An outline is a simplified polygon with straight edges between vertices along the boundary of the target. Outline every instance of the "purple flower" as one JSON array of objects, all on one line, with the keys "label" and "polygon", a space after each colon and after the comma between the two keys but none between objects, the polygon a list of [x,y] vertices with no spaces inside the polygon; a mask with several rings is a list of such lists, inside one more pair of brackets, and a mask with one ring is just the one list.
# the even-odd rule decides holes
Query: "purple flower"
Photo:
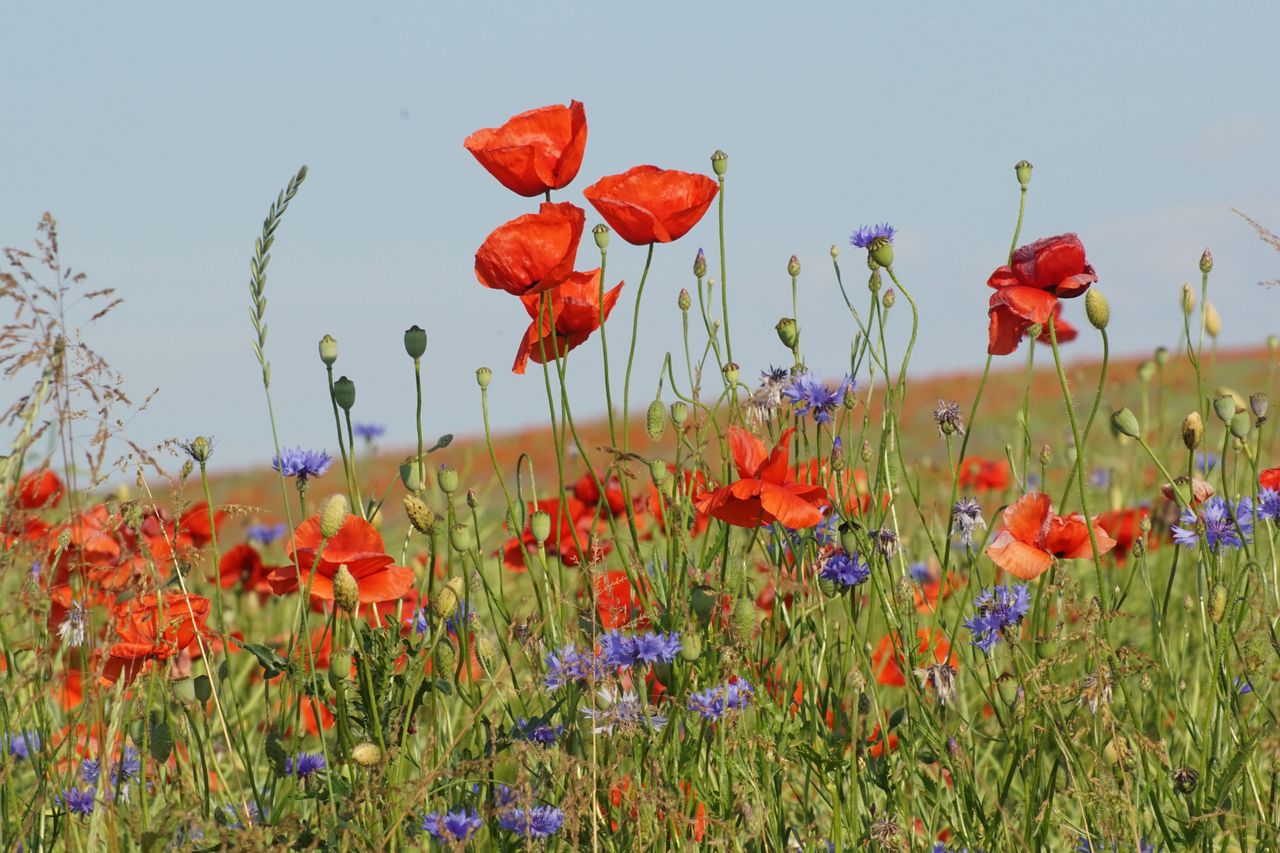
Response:
[{"label": "purple flower", "polygon": [[276,524],[249,524],[246,529],[246,539],[251,542],[256,542],[266,547],[285,534],[287,529],[284,523]]},{"label": "purple flower", "polygon": [[564,820],[563,812],[558,808],[546,805],[529,808],[514,808],[500,815],[498,821],[500,827],[528,838],[544,838],[557,833],[562,827]]},{"label": "purple flower", "polygon": [[1257,497],[1257,512],[1259,518],[1275,521],[1280,520],[1280,492],[1270,488],[1262,488]]},{"label": "purple flower", "polygon": [[830,581],[845,591],[866,582],[870,576],[870,567],[856,554],[850,554],[842,550],[834,550],[823,561],[818,573],[819,578]]},{"label": "purple flower", "polygon": [[934,573],[927,563],[923,562],[917,562],[908,565],[908,571],[913,580],[922,584],[927,583],[935,579]]},{"label": "purple flower", "polygon": [[597,691],[600,708],[582,708],[582,714],[593,722],[592,732],[596,734],[625,734],[641,730],[659,731],[666,725],[667,717],[646,710],[634,692],[605,687]]},{"label": "purple flower", "polygon": [[455,811],[445,813],[435,812],[425,815],[422,824],[422,829],[443,845],[453,845],[466,840],[483,826],[483,822],[479,815],[463,808]]},{"label": "purple flower", "polygon": [[386,427],[382,425],[369,423],[354,423],[352,427],[353,433],[359,437],[370,443],[371,443],[386,433]]},{"label": "purple flower", "polygon": [[304,779],[324,769],[326,765],[323,755],[319,753],[305,753],[300,753],[295,757],[285,758],[285,775],[292,775],[300,779]]},{"label": "purple flower", "polygon": [[1030,609],[1030,600],[1028,588],[1024,583],[1011,586],[996,587],[982,590],[974,599],[976,612],[974,617],[965,620],[964,624],[973,635],[973,642],[985,653],[990,653],[991,649],[1001,638],[1003,632],[1019,624]]},{"label": "purple flower", "polygon": [[223,809],[227,818],[227,828],[233,830],[243,830],[245,826],[242,819],[247,813],[252,823],[261,823],[261,813],[256,803],[248,800],[237,807],[231,804],[226,804]]},{"label": "purple flower", "polygon": [[92,812],[94,807],[94,802],[96,791],[91,787],[84,791],[74,788],[67,788],[54,797],[55,803],[62,805],[69,814],[75,814],[88,817]]},{"label": "purple flower", "polygon": [[[1251,541],[1253,525],[1253,514],[1252,501],[1248,498],[1240,498],[1234,507],[1222,496],[1215,496],[1205,501],[1200,510],[1199,521],[1203,522],[1205,539],[1211,551],[1216,552],[1222,547],[1239,548],[1245,543]],[[1175,543],[1187,547],[1195,547],[1199,545],[1198,518],[1190,509],[1182,511],[1180,524],[1172,527]]]},{"label": "purple flower", "polygon": [[307,450],[300,448],[286,448],[272,460],[272,468],[287,477],[296,478],[299,484],[306,484],[311,478],[323,475],[328,469],[332,461],[330,456],[323,451]]},{"label": "purple flower", "polygon": [[803,415],[812,414],[815,423],[822,424],[831,423],[834,419],[833,412],[843,401],[847,391],[854,387],[853,380],[847,376],[834,386],[829,386],[824,383],[812,372],[807,371],[791,377],[789,384],[782,390],[782,395],[796,406],[796,414]]},{"label": "purple flower", "polygon": [[518,738],[546,747],[555,746],[558,740],[565,733],[565,726],[530,721],[522,717],[517,720],[513,734]]},{"label": "purple flower", "polygon": [[1251,682],[1241,677],[1236,677],[1234,681],[1234,686],[1238,695],[1245,695],[1253,692],[1254,689]]},{"label": "purple flower", "polygon": [[584,652],[570,644],[557,652],[549,652],[545,660],[547,671],[543,679],[544,687],[551,692],[571,684],[582,685],[602,679],[605,674],[605,661],[590,650]]},{"label": "purple flower", "polygon": [[632,636],[625,636],[616,631],[610,631],[601,637],[600,644],[605,665],[610,668],[621,668],[632,667],[639,663],[671,663],[682,648],[678,633],[651,632]]},{"label": "purple flower", "polygon": [[735,678],[723,684],[702,691],[691,693],[687,702],[687,708],[697,713],[706,720],[718,721],[729,711],[741,711],[747,707],[755,689],[745,679]]},{"label": "purple flower", "polygon": [[986,523],[982,515],[981,507],[975,498],[963,498],[954,505],[952,512],[952,536],[958,538],[960,543],[971,549],[973,545],[973,536],[976,529],[986,527]]},{"label": "purple flower", "polygon": [[0,744],[9,755],[21,760],[29,759],[32,753],[40,752],[41,742],[38,732],[30,730],[25,732],[6,734],[0,738]]},{"label": "purple flower", "polygon": [[[132,747],[125,745],[121,756],[115,763],[110,774],[110,781],[113,786],[125,784],[141,775],[142,763],[138,751]],[[81,764],[80,773],[81,778],[84,782],[96,785],[100,781],[101,771],[101,764],[99,760],[91,759],[84,759]]]},{"label": "purple flower", "polygon": [[876,239],[883,238],[892,243],[896,232],[895,228],[886,222],[877,225],[863,226],[854,231],[850,238],[850,243],[856,247],[865,249]]}]

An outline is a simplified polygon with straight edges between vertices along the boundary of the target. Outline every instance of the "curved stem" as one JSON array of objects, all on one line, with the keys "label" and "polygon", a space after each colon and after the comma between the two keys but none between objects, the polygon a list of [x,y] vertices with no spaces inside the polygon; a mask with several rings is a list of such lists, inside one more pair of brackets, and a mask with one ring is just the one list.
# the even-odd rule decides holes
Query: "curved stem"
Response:
[{"label": "curved stem", "polygon": [[651,264],[655,243],[649,245],[641,279],[637,290],[634,308],[630,347],[624,379],[622,425],[622,452],[626,452],[628,447],[630,427],[629,416],[629,389],[638,334],[639,313],[641,301]]}]

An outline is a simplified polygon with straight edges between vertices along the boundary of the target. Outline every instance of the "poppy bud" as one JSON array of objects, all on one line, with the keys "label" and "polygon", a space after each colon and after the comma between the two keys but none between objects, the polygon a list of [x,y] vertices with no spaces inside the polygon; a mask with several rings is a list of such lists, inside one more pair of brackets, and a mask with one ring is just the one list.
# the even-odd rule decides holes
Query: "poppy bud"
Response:
[{"label": "poppy bud", "polygon": [[476,370],[475,376],[478,386],[482,389],[487,389],[493,376],[491,368],[482,366]]},{"label": "poppy bud", "polygon": [[1211,337],[1216,339],[1219,335],[1221,331],[1221,319],[1215,306],[1210,302],[1206,301],[1204,312],[1204,326],[1205,330]]},{"label": "poppy bud", "polygon": [[1206,248],[1201,255],[1199,262],[1199,268],[1202,273],[1206,275],[1210,273],[1213,267],[1213,257],[1209,248]]},{"label": "poppy bud", "polygon": [[344,562],[339,567],[332,581],[333,592],[335,605],[340,609],[348,613],[353,612],[359,603],[359,585]]},{"label": "poppy bud", "polygon": [[1194,309],[1195,305],[1195,298],[1194,293],[1189,283],[1183,282],[1181,300],[1182,309],[1185,315],[1190,315]]},{"label": "poppy bud", "polygon": [[883,306],[886,310],[892,308],[896,302],[896,297],[894,289],[890,288],[885,291],[882,300]]},{"label": "poppy bud", "polygon": [[380,748],[375,744],[367,741],[356,745],[352,748],[351,755],[352,760],[358,765],[365,768],[370,768],[376,766],[381,762],[382,754]]},{"label": "poppy bud", "polygon": [[531,533],[536,541],[540,544],[546,542],[550,535],[551,531],[551,518],[550,514],[542,510],[538,510],[531,514],[529,525]]},{"label": "poppy bud", "polygon": [[446,583],[436,590],[429,603],[432,614],[442,621],[453,616],[465,591],[465,585],[462,579],[456,576],[450,578]]},{"label": "poppy bud", "polygon": [[1224,584],[1218,583],[1210,590],[1208,601],[1208,613],[1211,620],[1216,624],[1220,624],[1225,617],[1228,603],[1228,590]]},{"label": "poppy bud", "polygon": [[646,432],[651,441],[658,442],[663,435],[665,424],[665,407],[660,399],[656,398],[649,404],[646,414]]},{"label": "poppy bud", "polygon": [[400,477],[405,488],[411,492],[418,492],[423,486],[420,475],[420,465],[415,457],[411,456],[405,459],[401,464],[399,468]]},{"label": "poppy bud", "polygon": [[340,680],[347,680],[351,675],[353,664],[353,659],[350,651],[339,650],[332,653],[330,659],[330,674]]},{"label": "poppy bud", "polygon": [[469,527],[466,524],[458,523],[451,527],[449,533],[451,546],[458,552],[465,552],[469,550],[472,544]]},{"label": "poppy bud", "polygon": [[878,269],[873,268],[868,280],[868,288],[871,293],[874,294],[878,293],[882,284],[882,278]]},{"label": "poppy bud", "polygon": [[1216,416],[1225,424],[1229,423],[1236,413],[1237,407],[1233,396],[1226,393],[1222,393],[1215,398],[1213,402],[1213,409]]},{"label": "poppy bud", "polygon": [[696,278],[700,279],[706,276],[707,272],[707,263],[705,253],[703,249],[699,248],[693,264],[693,273]]},{"label": "poppy bud", "polygon": [[1028,328],[1026,334],[1027,337],[1033,340],[1039,339],[1045,328],[1040,323],[1032,323]]},{"label": "poppy bud", "polygon": [[716,607],[716,597],[712,588],[705,585],[698,585],[691,588],[689,599],[690,609],[702,624],[706,624],[709,620]]},{"label": "poppy bud", "polygon": [[202,436],[198,436],[185,446],[189,454],[194,461],[203,465],[208,461],[212,451],[212,446],[210,440],[206,437]]},{"label": "poppy bud", "polygon": [[741,598],[736,600],[733,607],[730,628],[733,638],[740,643],[746,643],[750,641],[755,631],[757,619],[757,610],[753,601],[746,598]]},{"label": "poppy bud", "polygon": [[442,465],[439,470],[437,476],[437,481],[440,488],[447,494],[455,493],[459,486],[458,473],[455,467],[446,465]]},{"label": "poppy bud", "polygon": [[1127,408],[1123,408],[1112,414],[1112,424],[1115,430],[1122,435],[1132,438],[1136,438],[1140,436],[1140,427],[1136,418],[1132,411]]},{"label": "poppy bud", "polygon": [[1025,190],[1029,185],[1031,179],[1033,168],[1032,164],[1025,160],[1021,160],[1014,165],[1016,177],[1021,188]]},{"label": "poppy bud", "polygon": [[172,680],[170,683],[171,690],[175,699],[182,704],[193,704],[196,700],[194,684],[194,679],[188,677]]},{"label": "poppy bud", "polygon": [[342,376],[333,383],[332,390],[334,398],[337,403],[344,411],[348,412],[353,408],[356,398],[356,390],[354,382],[345,376]]},{"label": "poppy bud", "polygon": [[1199,446],[1203,438],[1204,428],[1203,422],[1199,413],[1194,411],[1186,416],[1181,427],[1181,433],[1184,444],[1188,450],[1194,450]]},{"label": "poppy bud", "polygon": [[819,576],[817,580],[818,587],[823,596],[829,599],[834,599],[841,593],[833,580],[825,577]]},{"label": "poppy bud", "polygon": [[471,509],[477,509],[479,505],[478,496],[474,489],[469,488],[466,493],[466,500],[467,506]]},{"label": "poppy bud", "polygon": [[776,324],[775,329],[782,344],[787,348],[794,351],[798,345],[799,337],[798,328],[795,319],[788,317],[783,317]]},{"label": "poppy bud", "polygon": [[839,254],[839,246],[833,243],[830,248],[830,254],[833,260],[838,260]]},{"label": "poppy bud", "polygon": [[794,278],[798,277],[801,270],[801,266],[797,256],[793,254],[788,261],[787,268],[788,275]]},{"label": "poppy bud", "polygon": [[740,368],[738,364],[734,362],[729,362],[724,365],[723,374],[726,381],[732,386],[737,386],[740,374]]},{"label": "poppy bud", "polygon": [[1049,465],[1052,459],[1052,453],[1050,445],[1045,443],[1040,450],[1038,459],[1041,465],[1045,466]]},{"label": "poppy bud", "polygon": [[1189,767],[1183,767],[1174,772],[1173,777],[1173,783],[1176,790],[1183,795],[1189,795],[1194,793],[1198,789],[1199,776],[1199,772]]},{"label": "poppy bud", "polygon": [[670,406],[670,416],[672,421],[677,427],[681,427],[687,421],[688,415],[688,407],[683,401],[677,401]]},{"label": "poppy bud", "polygon": [[872,240],[868,248],[870,255],[879,266],[886,268],[893,266],[894,256],[894,252],[892,244],[888,238],[882,237],[878,237]]},{"label": "poppy bud", "polygon": [[593,227],[592,232],[596,245],[602,252],[607,250],[609,244],[610,234],[610,230],[603,222]]},{"label": "poppy bud", "polygon": [[666,464],[662,459],[654,459],[649,462],[649,469],[652,481],[656,485],[661,485],[667,478],[670,473]]},{"label": "poppy bud", "polygon": [[723,177],[727,172],[728,155],[721,150],[716,150],[711,157],[712,168],[715,174],[719,177]]},{"label": "poppy bud", "polygon": [[1146,360],[1140,364],[1136,372],[1139,379],[1144,383],[1148,383],[1154,377],[1156,370],[1156,364],[1150,360]]},{"label": "poppy bud", "polygon": [[1096,287],[1090,289],[1086,295],[1085,301],[1086,313],[1089,322],[1097,329],[1102,330],[1107,327],[1110,317],[1109,304],[1104,294]]},{"label": "poppy bud", "polygon": [[700,635],[693,633],[681,634],[681,648],[679,654],[682,659],[689,662],[694,662],[700,658],[703,650],[703,645]]},{"label": "poppy bud", "polygon": [[320,340],[318,348],[321,361],[327,366],[332,366],[336,361],[338,357],[338,344],[335,338],[330,335],[326,335]]},{"label": "poppy bud", "polygon": [[427,332],[415,324],[405,331],[404,336],[404,344],[407,354],[416,361],[422,357],[425,352],[427,345]]},{"label": "poppy bud", "polygon": [[1248,412],[1240,411],[1231,419],[1229,428],[1232,436],[1239,439],[1244,440],[1248,435],[1252,426],[1252,422]]},{"label": "poppy bud", "polygon": [[347,513],[347,506],[346,499],[341,495],[333,495],[326,500],[322,507],[319,524],[321,534],[324,539],[331,539],[337,535],[346,519]]},{"label": "poppy bud", "polygon": [[691,306],[691,297],[687,289],[682,288],[679,293],[677,301],[678,307],[682,312],[687,312]]},{"label": "poppy bud", "polygon": [[457,665],[457,652],[451,639],[446,637],[438,643],[434,655],[434,664],[438,674],[443,677],[448,678],[452,677]]},{"label": "poppy bud", "polygon": [[198,675],[193,681],[194,692],[196,700],[203,703],[208,701],[212,695],[211,681],[207,675]]}]

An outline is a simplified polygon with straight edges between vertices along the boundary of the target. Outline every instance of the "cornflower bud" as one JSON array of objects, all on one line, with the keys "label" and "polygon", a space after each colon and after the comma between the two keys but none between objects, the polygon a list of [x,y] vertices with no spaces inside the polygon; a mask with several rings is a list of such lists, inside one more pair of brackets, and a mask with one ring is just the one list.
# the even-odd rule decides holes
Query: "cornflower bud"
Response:
[{"label": "cornflower bud", "polygon": [[1033,323],[1027,329],[1026,335],[1029,339],[1034,340],[1039,339],[1044,330],[1043,324]]},{"label": "cornflower bud", "polygon": [[338,357],[338,342],[330,335],[325,334],[320,341],[318,347],[321,360],[326,366],[332,366],[336,361]]},{"label": "cornflower bud", "polygon": [[416,361],[420,359],[424,354],[427,346],[427,332],[415,324],[405,331],[404,336],[404,345],[407,355]]},{"label": "cornflower bud", "polygon": [[1206,275],[1212,271],[1213,267],[1213,257],[1209,248],[1206,248],[1201,255],[1199,262],[1199,268],[1202,273]]},{"label": "cornflower bud", "polygon": [[497,651],[491,638],[485,634],[473,634],[475,652],[478,662],[487,670],[492,670],[497,660]]},{"label": "cornflower bud", "polygon": [[382,754],[380,748],[375,744],[367,741],[356,745],[352,748],[351,755],[352,760],[358,765],[365,768],[370,768],[376,766],[381,762]]},{"label": "cornflower bud", "polygon": [[207,462],[211,455],[212,449],[211,441],[206,437],[202,436],[198,436],[184,446],[188,453],[194,461],[203,465]]},{"label": "cornflower bud", "polygon": [[540,544],[545,543],[551,534],[551,518],[550,514],[542,510],[537,510],[530,516],[530,530],[536,542]]},{"label": "cornflower bud", "polygon": [[1188,450],[1194,450],[1199,446],[1203,438],[1204,430],[1203,420],[1198,412],[1193,411],[1185,417],[1181,427],[1181,433],[1184,444]]},{"label": "cornflower bud", "polygon": [[691,306],[691,296],[687,289],[682,288],[679,293],[677,302],[679,309],[683,312],[687,312]]},{"label": "cornflower bud", "polygon": [[1212,302],[1206,301],[1204,312],[1204,324],[1205,330],[1212,338],[1216,339],[1220,335],[1222,322],[1219,314]]},{"label": "cornflower bud", "polygon": [[335,606],[348,613],[352,613],[359,604],[359,585],[345,563],[340,565],[332,581]]},{"label": "cornflower bud", "polygon": [[830,254],[833,260],[838,260],[840,250],[838,245],[833,243],[830,248]]},{"label": "cornflower bud", "polygon": [[482,389],[486,389],[490,385],[493,374],[491,368],[482,366],[476,370],[475,376],[478,386]]},{"label": "cornflower bud", "polygon": [[864,439],[860,449],[860,458],[862,462],[869,463],[874,457],[872,446],[868,440]]},{"label": "cornflower bud", "polygon": [[347,517],[347,506],[346,499],[341,495],[333,495],[326,500],[322,506],[319,525],[321,534],[324,539],[331,539],[336,536],[342,527]]},{"label": "cornflower bud", "polygon": [[466,493],[466,500],[467,506],[471,509],[477,509],[479,505],[478,496],[474,489],[469,488]]},{"label": "cornflower bud", "polygon": [[1183,767],[1174,772],[1173,777],[1173,783],[1176,790],[1183,795],[1191,795],[1197,790],[1199,781],[1199,772],[1189,767]]},{"label": "cornflower bud", "polygon": [[693,273],[696,278],[701,279],[707,275],[707,263],[705,253],[703,249],[699,248],[693,264]]},{"label": "cornflower bud", "polygon": [[344,411],[348,412],[353,408],[356,398],[356,388],[354,382],[345,376],[342,376],[334,382],[332,389],[335,401]]},{"label": "cornflower bud", "polygon": [[672,404],[670,408],[670,416],[672,421],[677,427],[681,427],[687,421],[688,415],[688,406],[682,401],[677,401]]},{"label": "cornflower bud", "polygon": [[442,491],[448,494],[455,493],[459,486],[458,473],[455,467],[447,465],[442,465],[439,470],[437,476],[437,482]]},{"label": "cornflower bud", "polygon": [[779,340],[786,348],[794,351],[798,345],[799,339],[799,332],[795,319],[788,317],[783,317],[777,323],[775,327]]},{"label": "cornflower bud", "polygon": [[1225,424],[1229,424],[1236,413],[1237,409],[1235,401],[1232,395],[1224,393],[1216,397],[1213,402],[1213,409],[1216,416]]},{"label": "cornflower bud", "polygon": [[881,288],[882,282],[882,278],[879,269],[873,268],[868,280],[868,289],[873,294],[877,294]]},{"label": "cornflower bud", "polygon": [[1046,466],[1052,461],[1052,451],[1050,445],[1046,443],[1042,445],[1038,458],[1041,465]]},{"label": "cornflower bud", "polygon": [[832,446],[829,460],[831,467],[834,472],[838,473],[844,470],[846,463],[842,442],[838,440]]},{"label": "cornflower bud", "polygon": [[1104,294],[1098,288],[1094,287],[1087,292],[1085,301],[1086,313],[1089,322],[1097,329],[1102,330],[1106,328],[1109,322],[1110,314],[1109,304]]},{"label": "cornflower bud", "polygon": [[1021,160],[1014,165],[1016,177],[1021,188],[1026,189],[1029,185],[1032,175],[1033,167],[1031,163],[1025,160]]},{"label": "cornflower bud", "polygon": [[801,266],[797,256],[793,254],[788,261],[787,268],[788,275],[794,278],[799,276],[801,270]]},{"label": "cornflower bud", "polygon": [[610,238],[610,230],[607,225],[600,223],[593,227],[592,232],[597,247],[602,251],[606,251],[608,247]]},{"label": "cornflower bud", "polygon": [[719,177],[723,177],[727,173],[728,155],[721,150],[716,150],[711,157],[711,162],[714,173]]},{"label": "cornflower bud", "polygon": [[1136,417],[1132,411],[1127,408],[1123,408],[1112,414],[1112,424],[1116,431],[1123,435],[1133,438],[1140,438],[1141,431]]},{"label": "cornflower bud", "polygon": [[1195,305],[1195,296],[1190,284],[1184,282],[1182,286],[1181,304],[1184,315],[1190,315],[1194,309]]}]

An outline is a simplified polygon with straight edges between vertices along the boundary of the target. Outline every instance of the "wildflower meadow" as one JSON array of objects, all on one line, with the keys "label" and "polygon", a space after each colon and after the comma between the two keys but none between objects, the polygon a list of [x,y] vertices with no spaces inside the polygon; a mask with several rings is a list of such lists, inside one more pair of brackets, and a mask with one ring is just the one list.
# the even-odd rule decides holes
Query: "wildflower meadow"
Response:
[{"label": "wildflower meadow", "polygon": [[[452,132],[475,160],[475,185],[495,180],[511,192],[474,253],[475,286],[506,292],[529,319],[507,366],[432,351],[433,324],[487,322],[435,310],[386,320],[404,351],[379,377],[345,376],[343,354],[371,344],[315,331],[314,369],[304,377],[272,372],[270,322],[291,297],[271,279],[271,257],[290,252],[290,209],[308,202],[305,166],[270,201],[259,232],[245,222],[248,287],[205,296],[249,307],[244,334],[259,370],[209,387],[258,425],[262,463],[252,472],[219,469],[216,437],[187,434],[155,449],[129,441],[128,422],[147,413],[92,344],[94,323],[119,303],[65,260],[55,220],[45,216],[32,249],[7,249],[0,285],[5,321],[0,366],[15,393],[4,415],[14,438],[0,466],[0,845],[9,850],[326,850],[1265,851],[1280,847],[1280,561],[1280,454],[1269,412],[1280,339],[1244,352],[1218,351],[1212,252],[1188,246],[1186,280],[1150,297],[1180,304],[1182,321],[1150,356],[1110,357],[1115,328],[1147,321],[1110,310],[1107,276],[1075,233],[1043,234],[1031,163],[991,176],[992,193],[1008,196],[1008,221],[986,223],[1008,243],[984,280],[947,282],[990,294],[987,318],[955,318],[952,346],[986,368],[941,384],[912,372],[911,359],[931,283],[913,281],[911,251],[875,210],[852,210],[828,259],[777,259],[792,310],[780,320],[735,295],[735,231],[734,168],[721,150],[697,173],[642,164],[613,175],[581,175],[589,112],[575,100]],[[281,381],[314,387],[333,419],[325,447],[298,446],[271,394]],[[388,427],[361,410],[359,387],[392,382],[414,403],[414,447],[384,447]],[[504,373],[545,391],[545,407],[515,439],[487,428]],[[849,358],[836,364],[805,360],[805,318],[842,311]],[[655,301],[679,345],[654,364],[636,358],[643,305]],[[470,399],[435,400],[432,374],[461,366],[476,373]],[[649,281],[657,253],[688,258],[684,283]],[[461,406],[483,413],[483,435],[438,435]],[[566,378],[588,364],[604,373],[594,398],[575,400]],[[736,341],[776,338],[771,362],[735,361]],[[1072,361],[1071,341],[1100,340],[1102,360]],[[700,222],[713,239],[701,249],[685,237]],[[1278,249],[1280,240],[1260,223],[1240,221]]]}]

